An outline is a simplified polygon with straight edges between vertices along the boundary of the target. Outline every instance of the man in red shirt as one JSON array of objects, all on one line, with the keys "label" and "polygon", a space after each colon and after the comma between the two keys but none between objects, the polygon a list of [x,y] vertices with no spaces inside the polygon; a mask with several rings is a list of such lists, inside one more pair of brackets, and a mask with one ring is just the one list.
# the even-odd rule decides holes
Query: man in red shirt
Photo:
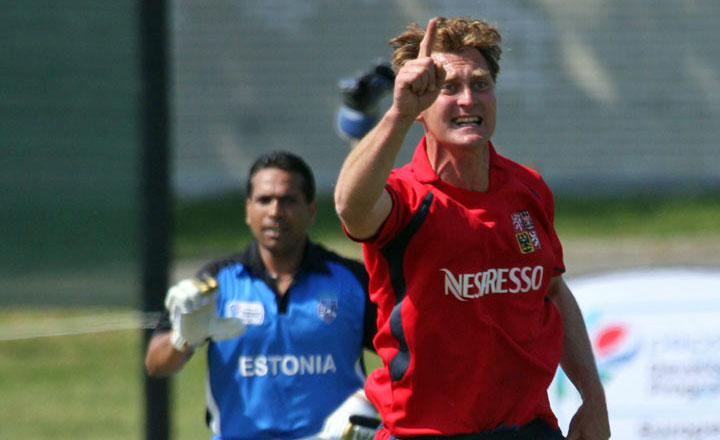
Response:
[{"label": "man in red shirt", "polygon": [[[437,18],[430,21],[425,32],[413,25],[393,40],[395,79],[392,105],[376,126],[353,149],[341,169],[335,192],[336,208],[348,236],[363,243],[364,260],[370,276],[370,298],[378,304],[378,333],[374,342],[383,363],[366,381],[366,394],[380,412],[383,424],[377,439],[429,437],[548,439],[562,438],[547,398],[547,389],[560,363],[584,399],[570,426],[567,439],[606,440],[610,435],[606,404],[582,316],[574,298],[561,276],[564,271],[562,248],[553,227],[554,205],[552,194],[538,173],[499,155],[490,140],[496,125],[495,79],[499,70],[500,34],[484,21]],[[426,130],[409,165],[391,170],[404,139],[416,119]]]}]

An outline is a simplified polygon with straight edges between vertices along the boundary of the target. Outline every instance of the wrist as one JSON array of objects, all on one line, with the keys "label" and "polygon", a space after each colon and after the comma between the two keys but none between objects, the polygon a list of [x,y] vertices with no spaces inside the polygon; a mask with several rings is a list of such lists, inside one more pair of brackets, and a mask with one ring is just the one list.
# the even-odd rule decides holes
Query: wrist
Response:
[{"label": "wrist", "polygon": [[606,405],[606,400],[604,390],[602,385],[598,384],[593,386],[585,388],[580,394],[583,402],[593,403],[597,404]]},{"label": "wrist", "polygon": [[382,119],[390,121],[394,125],[408,129],[413,125],[419,116],[419,114],[412,113],[408,113],[393,105],[388,110]]},{"label": "wrist", "polygon": [[191,348],[186,339],[178,331],[174,330],[170,334],[169,339],[170,343],[177,351],[182,352],[188,352]]}]

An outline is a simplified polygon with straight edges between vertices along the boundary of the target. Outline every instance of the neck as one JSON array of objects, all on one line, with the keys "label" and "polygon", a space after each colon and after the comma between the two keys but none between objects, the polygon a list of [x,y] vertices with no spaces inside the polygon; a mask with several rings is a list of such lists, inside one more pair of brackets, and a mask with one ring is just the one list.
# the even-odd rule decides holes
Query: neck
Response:
[{"label": "neck", "polygon": [[293,247],[293,249],[280,252],[260,247],[260,255],[267,271],[275,278],[280,279],[291,277],[298,271],[305,251],[306,241],[303,241],[300,245]]},{"label": "neck", "polygon": [[490,165],[489,142],[479,146],[450,146],[440,145],[434,140],[427,138],[426,144],[429,163],[440,179],[459,188],[471,191],[486,192],[489,187],[489,173]]}]

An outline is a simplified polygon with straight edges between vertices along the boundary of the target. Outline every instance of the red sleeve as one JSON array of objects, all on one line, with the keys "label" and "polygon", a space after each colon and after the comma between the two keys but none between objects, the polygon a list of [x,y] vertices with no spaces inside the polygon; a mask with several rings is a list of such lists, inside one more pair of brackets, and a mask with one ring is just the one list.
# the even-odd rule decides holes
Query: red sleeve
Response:
[{"label": "red sleeve", "polygon": [[420,185],[403,178],[403,174],[402,170],[394,170],[391,174],[385,187],[385,189],[391,197],[392,207],[390,212],[375,235],[366,239],[358,239],[351,236],[343,226],[344,233],[352,240],[370,246],[380,248],[386,244],[395,237],[412,218],[412,214],[424,197],[427,190]]},{"label": "red sleeve", "polygon": [[555,259],[555,275],[560,275],[566,271],[562,246],[554,226],[555,207],[553,194],[544,181],[542,183],[546,193],[546,197],[544,197],[545,203],[545,209],[548,220],[547,230],[550,238]]}]

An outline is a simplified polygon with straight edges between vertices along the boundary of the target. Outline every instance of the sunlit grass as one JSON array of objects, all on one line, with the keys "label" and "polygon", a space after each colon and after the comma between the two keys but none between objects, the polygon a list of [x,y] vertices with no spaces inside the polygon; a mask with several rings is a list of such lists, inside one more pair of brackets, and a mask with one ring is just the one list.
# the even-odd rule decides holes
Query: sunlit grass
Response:
[{"label": "sunlit grass", "polygon": [[[144,438],[143,353],[143,331],[136,325],[130,329],[81,334],[62,335],[69,332],[80,332],[79,324],[93,322],[99,315],[119,321],[128,321],[128,310],[82,308],[45,310],[16,308],[0,312],[0,439],[64,440],[123,440]],[[171,379],[172,431],[176,440],[208,439],[211,434],[205,423],[206,350],[201,347],[182,370]],[[375,354],[367,354],[369,368],[375,368],[379,363]],[[98,327],[91,324],[89,330]]]},{"label": "sunlit grass", "polygon": [[[597,198],[579,198],[575,196],[556,195],[556,228],[562,238],[613,238],[634,237],[645,239],[676,237],[720,237],[719,219],[720,215],[720,194],[708,194],[695,197],[634,196],[622,198],[603,197]],[[175,253],[178,258],[193,256],[222,254],[242,249],[250,238],[245,221],[243,195],[237,194],[210,200],[178,203],[175,210]],[[312,237],[343,253],[360,256],[357,246],[345,237],[332,207],[332,199],[327,194],[318,198],[319,209],[316,221],[309,233]]]}]

